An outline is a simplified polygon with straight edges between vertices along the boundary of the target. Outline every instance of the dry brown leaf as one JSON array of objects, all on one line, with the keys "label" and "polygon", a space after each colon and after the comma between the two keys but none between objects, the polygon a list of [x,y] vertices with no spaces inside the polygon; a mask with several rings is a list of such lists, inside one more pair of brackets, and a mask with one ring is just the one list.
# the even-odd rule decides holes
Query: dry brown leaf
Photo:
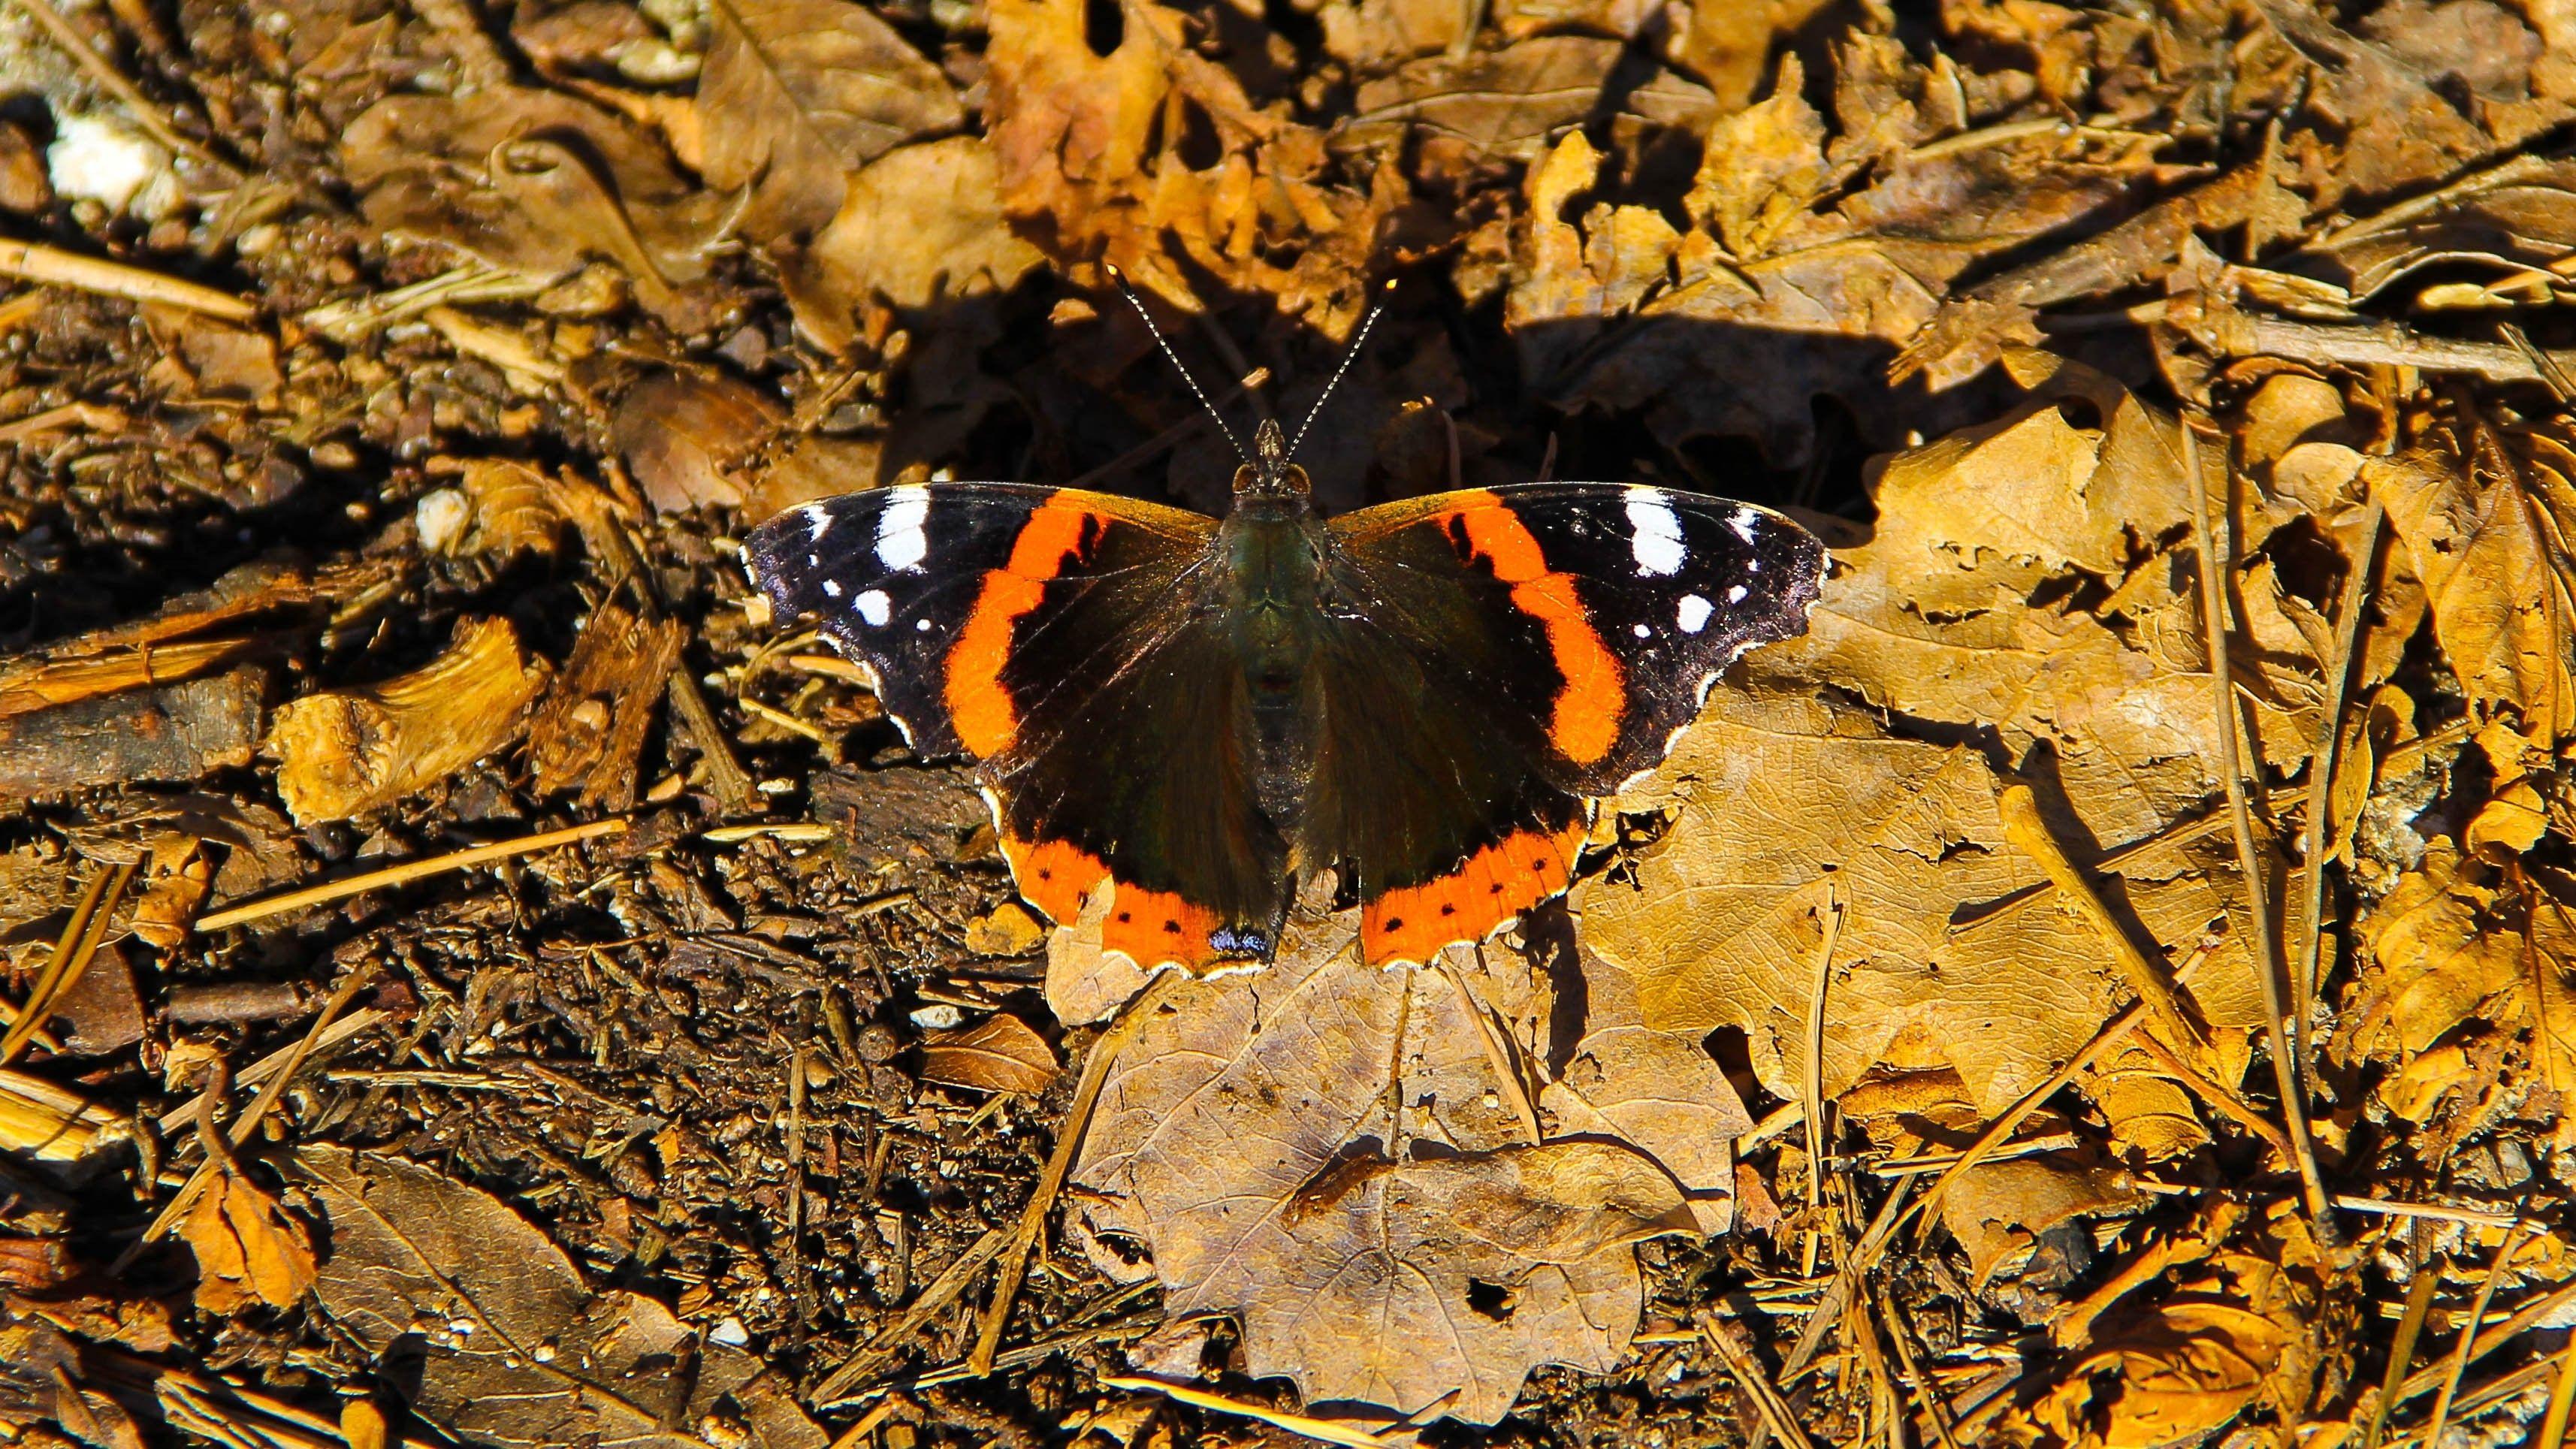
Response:
[{"label": "dry brown leaf", "polygon": [[363,689],[321,692],[292,701],[278,710],[262,750],[279,761],[276,786],[281,800],[299,824],[350,818],[437,783],[516,739],[528,708],[544,690],[550,672],[542,659],[523,657],[515,630],[506,619],[460,619],[447,651],[417,671]]},{"label": "dry brown leaf", "polygon": [[332,1147],[306,1147],[295,1154],[296,1173],[329,1218],[331,1250],[315,1285],[321,1306],[340,1327],[378,1354],[405,1340],[419,1355],[409,1396],[411,1409],[446,1433],[511,1449],[594,1442],[644,1449],[704,1449],[712,1443],[759,1449],[822,1449],[828,1438],[797,1406],[786,1386],[748,1352],[700,1336],[653,1299],[625,1291],[592,1293],[562,1250],[490,1195],[402,1159]]},{"label": "dry brown leaf", "polygon": [[1720,112],[1733,113],[1748,105],[1771,74],[1773,58],[1785,40],[1814,23],[1824,12],[1843,7],[1840,0],[1696,0],[1671,9],[1672,29],[1665,43],[1665,56],[1710,87]]},{"label": "dry brown leaf", "polygon": [[164,358],[154,372],[179,395],[255,405],[271,402],[284,385],[275,341],[266,334],[212,320],[199,313],[161,305],[143,307],[143,318]]},{"label": "dry brown leaf", "polygon": [[1045,1039],[1014,1014],[999,1013],[971,1027],[927,1033],[921,1047],[921,1076],[926,1081],[987,1092],[1014,1092],[1033,1096],[1044,1091],[1059,1069],[1054,1053]]},{"label": "dry brown leaf", "polygon": [[[1982,1291],[1999,1279],[2024,1273],[2047,1235],[2070,1226],[2081,1232],[2084,1218],[2134,1207],[2141,1200],[2135,1189],[2124,1186],[2122,1174],[2109,1168],[2073,1166],[2039,1158],[1982,1163],[1954,1180],[1941,1204],[1941,1220],[1970,1258],[1972,1284]],[[2062,1287],[2063,1279],[2040,1287]]]},{"label": "dry brown leaf", "polygon": [[2550,750],[2576,730],[2576,559],[2569,556],[2569,528],[2576,525],[2576,446],[2553,424],[2499,429],[2462,410],[2444,409],[2420,418],[2413,448],[2392,458],[2370,460],[2361,471],[2373,494],[2387,504],[2389,518],[2429,596],[2435,636],[2480,722],[2508,718],[2534,747]]},{"label": "dry brown leaf", "polygon": [[1098,257],[1117,264],[1153,293],[1189,306],[1197,296],[1182,264],[1203,269],[1218,287],[1263,293],[1328,337],[1345,337],[1365,309],[1381,224],[1407,199],[1400,171],[1381,164],[1366,193],[1320,181],[1328,160],[1324,133],[1290,120],[1285,102],[1256,108],[1235,76],[1190,48],[1183,12],[1144,0],[1119,5],[1116,44],[1104,55],[1092,50],[1086,0],[997,0],[988,7],[988,123],[1006,212],[1035,229],[1057,259]]},{"label": "dry brown leaf", "polygon": [[852,318],[871,306],[911,309],[1006,290],[1045,259],[1040,251],[1011,231],[1003,215],[997,166],[991,144],[980,136],[955,136],[892,150],[851,175],[841,207],[807,248],[788,261],[784,278],[800,330],[833,352],[847,352],[861,335]]},{"label": "dry brown leaf", "polygon": [[[1867,717],[1815,703],[1719,693],[1661,770],[1620,797],[1622,811],[1681,810],[1666,837],[1639,854],[1634,882],[1586,882],[1573,897],[1588,944],[1637,979],[1648,1024],[1683,1033],[1737,1025],[1748,1032],[1755,1073],[1784,1097],[1798,1094],[1812,972],[1829,895],[1845,906],[1828,998],[1823,1081],[1829,1094],[1843,1091],[1911,1024],[1946,1044],[1975,1101],[1989,1115],[2045,1076],[2097,1031],[2121,996],[2098,935],[2041,887],[2038,869],[2005,843],[1995,803],[1999,780],[1973,751],[1888,737]],[[2093,867],[2117,880],[2131,910],[2159,945],[2187,949],[2237,901],[2231,847],[2216,832],[2187,832]],[[2260,1022],[2259,1002],[2237,930],[2188,988],[2206,1021],[2242,1030]]]},{"label": "dry brown leaf", "polygon": [[[1873,418],[1922,420],[1921,408],[1893,408],[1881,370],[1891,350],[1930,320],[1953,280],[1975,264],[2077,221],[2121,196],[2151,169],[2150,146],[2039,134],[1914,160],[1913,148],[1966,126],[1955,77],[1914,66],[1894,39],[1853,35],[1842,52],[1837,84],[1838,137],[1803,96],[1804,75],[1794,58],[1785,59],[1771,98],[1717,122],[1704,139],[1704,167],[1685,201],[1683,230],[1653,207],[1600,204],[1567,221],[1568,205],[1599,185],[1602,158],[1580,132],[1569,135],[1531,172],[1506,313],[1527,376],[1561,406],[1639,411],[1668,448],[1702,434],[1753,438],[1776,465],[1803,461],[1813,441],[1813,398],[1839,396],[1877,442],[1894,445]],[[1957,378],[1936,370],[1936,387]]]},{"label": "dry brown leaf", "polygon": [[153,839],[129,925],[135,936],[165,953],[179,947],[212,885],[215,870],[200,849],[201,841],[192,834],[171,832]]},{"label": "dry brown leaf", "polygon": [[745,235],[762,242],[808,235],[842,210],[848,172],[909,139],[958,126],[964,114],[943,73],[869,9],[845,0],[717,0],[707,7],[713,35],[696,91],[704,179],[720,191],[750,194],[737,224]]},{"label": "dry brown leaf", "polygon": [[1316,12],[1326,52],[1372,76],[1415,57],[1450,51],[1465,45],[1470,14],[1450,0],[1327,0]]},{"label": "dry brown leaf", "polygon": [[1338,138],[1355,144],[1390,147],[1408,144],[1424,148],[1413,163],[1422,172],[1464,171],[1476,165],[1534,159],[1551,135],[1585,118],[1600,104],[1602,88],[1626,48],[1618,42],[1571,35],[1548,35],[1524,40],[1501,49],[1430,57],[1406,63],[1387,76],[1362,82],[1357,89],[1354,114],[1339,126]]},{"label": "dry brown leaf", "polygon": [[1007,902],[967,925],[963,940],[969,950],[985,956],[1019,956],[1035,950],[1044,939],[1045,930],[1029,912],[1017,904]]},{"label": "dry brown leaf", "polygon": [[739,470],[783,425],[786,415],[770,398],[745,383],[709,371],[668,371],[653,373],[631,389],[617,408],[610,436],[631,475],[658,513],[682,512],[706,506],[739,507],[745,502],[750,487]]},{"label": "dry brown leaf", "polygon": [[504,270],[549,277],[568,273],[590,258],[613,262],[626,271],[640,301],[680,331],[694,331],[710,322],[721,299],[699,283],[737,198],[700,187],[678,170],[660,139],[643,126],[575,97],[540,89],[503,86],[480,89],[468,96],[398,95],[385,99],[354,120],[340,138],[340,163],[372,223],[391,232],[444,241]]},{"label": "dry brown leaf", "polygon": [[[1806,637],[1752,656],[1752,671],[1802,689],[1826,681],[1911,718],[1996,732],[2014,759],[2035,749],[2087,831],[2106,846],[2142,838],[2203,807],[2217,789],[2217,740],[2190,530],[2190,504],[2167,421],[2091,370],[2018,352],[2007,360],[2035,394],[2001,418],[1884,460],[1869,481],[1879,516],[1869,539],[1841,550]],[[2290,769],[2313,749],[2324,676],[2312,643],[2322,624],[2257,557],[2235,585],[2256,649],[2239,644],[2230,659],[2257,728],[2260,759]],[[2241,562],[2293,514],[2247,489],[2233,529]],[[2071,584],[2110,589],[2090,611],[2045,601]],[[2132,560],[2131,538],[2163,538],[2170,550]],[[2214,466],[2207,481],[2215,494],[2224,480]]]},{"label": "dry brown leaf", "polygon": [[[2405,874],[2359,925],[2359,977],[2340,1014],[2348,1024],[2331,1047],[2339,1061],[2375,1061],[2395,1068],[2376,1091],[2389,1112],[2420,1127],[2439,1121],[2439,1130],[2418,1135],[2415,1148],[2429,1161],[2507,1102],[2504,1089],[2537,1086],[2559,1095],[2576,1089],[2576,912],[2576,882],[2544,867],[2499,867],[2466,855],[2446,836],[2431,842],[2419,867]],[[2529,1024],[2528,1071],[2515,1071],[2507,1058],[2515,1033]],[[2545,1098],[2532,1109],[2556,1120],[2557,1101]]]},{"label": "dry brown leaf", "polygon": [[195,1255],[200,1273],[193,1295],[198,1306],[216,1314],[231,1314],[254,1304],[291,1307],[316,1280],[316,1253],[309,1229],[285,1212],[278,1202],[228,1164],[217,1172],[183,1218],[177,1231]]},{"label": "dry brown leaf", "polygon": [[2324,125],[2292,132],[2288,147],[2300,164],[2302,189],[2312,193],[2319,211],[2358,210],[2352,199],[2383,196],[2451,178],[2566,118],[2566,98],[2533,91],[2534,65],[2541,57],[2540,38],[2515,8],[2480,0],[2438,5],[2406,0],[2376,8],[2352,31],[2341,30],[2328,15],[2295,0],[2256,0],[2256,10],[2304,64],[2305,105]]},{"label": "dry brown leaf", "polygon": [[2136,1449],[2192,1441],[2226,1425],[2258,1400],[2299,1402],[2313,1368],[2314,1348],[2305,1295],[2291,1273],[2261,1257],[2229,1252],[2173,1287],[2173,1295],[2152,1306],[2129,1307],[2102,1319],[2081,1359],[2061,1374],[2043,1399],[2009,1416],[2001,1432],[2012,1442],[2097,1446],[2101,1449]]},{"label": "dry brown leaf", "polygon": [[2084,1092],[2104,1113],[2112,1149],[2127,1160],[2150,1164],[2169,1161],[2208,1146],[2212,1139],[2194,1104],[2193,1094],[2165,1070],[2162,1064],[2133,1043],[2095,1064],[2084,1083]]},{"label": "dry brown leaf", "polygon": [[[1548,1003],[1456,952],[1435,970],[1382,973],[1355,968],[1356,912],[1325,917],[1329,877],[1293,919],[1278,965],[1253,977],[1184,983],[1113,1068],[1076,1172],[1086,1229],[1144,1242],[1174,1316],[1230,1312],[1242,1321],[1247,1371],[1293,1378],[1309,1400],[1349,1401],[1490,1423],[1507,1411],[1529,1369],[1545,1362],[1598,1370],[1623,1358],[1641,1306],[1630,1243],[1662,1233],[1697,1231],[1692,1206],[1655,1159],[1607,1134],[1530,1146],[1514,1111],[1499,1098],[1486,1041],[1446,971],[1469,982],[1484,1020],[1522,1043],[1550,1017]],[[1563,1130],[1602,1133],[1620,1116],[1679,1137],[1691,1117],[1729,1131],[1741,1104],[1683,1102],[1689,1076],[1663,1081],[1664,1103],[1637,1074],[1666,1068],[1669,1059],[1605,1029],[1548,1110]],[[1094,1259],[1121,1278],[1143,1272],[1103,1250]]]}]

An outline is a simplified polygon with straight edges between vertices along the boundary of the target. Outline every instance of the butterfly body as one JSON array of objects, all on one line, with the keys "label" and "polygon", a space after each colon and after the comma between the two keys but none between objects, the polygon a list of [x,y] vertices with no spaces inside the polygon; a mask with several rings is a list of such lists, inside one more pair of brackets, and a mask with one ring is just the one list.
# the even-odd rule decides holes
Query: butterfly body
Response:
[{"label": "butterfly body", "polygon": [[1268,425],[1224,520],[1108,495],[985,482],[898,487],[828,499],[773,518],[749,539],[751,573],[781,615],[808,617],[876,679],[881,699],[920,753],[973,759],[1021,893],[1057,922],[1073,922],[1110,886],[1102,943],[1143,963],[1200,969],[1269,955],[1300,875],[1332,867],[1358,887],[1362,951],[1372,962],[1425,961],[1450,942],[1477,940],[1568,885],[1597,799],[1658,762],[1719,671],[1747,647],[1802,632],[1823,571],[1822,545],[1786,517],[1746,505],[1624,484],[1564,483],[1432,495],[1324,520]]}]

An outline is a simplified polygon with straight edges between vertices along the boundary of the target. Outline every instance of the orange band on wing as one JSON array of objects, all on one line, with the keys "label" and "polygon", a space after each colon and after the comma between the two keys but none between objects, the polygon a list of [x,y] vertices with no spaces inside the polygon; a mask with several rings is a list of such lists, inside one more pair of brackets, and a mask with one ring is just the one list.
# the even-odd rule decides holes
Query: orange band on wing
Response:
[{"label": "orange band on wing", "polygon": [[[1175,893],[1150,891],[1120,882],[1101,928],[1103,950],[1120,952],[1147,969],[1174,962],[1196,973],[1230,956],[1214,947],[1211,939],[1222,923],[1215,911],[1190,905]],[[1000,843],[1023,897],[1058,924],[1074,924],[1097,891],[1114,880],[1112,870],[1099,858],[1070,843],[1058,841],[1025,842],[1005,835]]]},{"label": "orange band on wing", "polygon": [[989,758],[1008,748],[1016,739],[1018,711],[1000,675],[1009,658],[1017,622],[1043,601],[1045,584],[1060,575],[1066,561],[1082,553],[1088,527],[1099,517],[1086,508],[1050,501],[1033,510],[1014,540],[1012,553],[1004,568],[987,571],[975,604],[947,656],[944,693],[960,743],[977,758]]},{"label": "orange band on wing", "polygon": [[1498,580],[1512,585],[1512,604],[1541,623],[1562,682],[1552,702],[1549,739],[1568,759],[1587,765],[1602,759],[1616,744],[1625,703],[1624,674],[1616,658],[1608,650],[1582,604],[1572,575],[1548,571],[1539,543],[1495,494],[1487,493],[1477,503],[1448,515],[1458,522],[1471,556],[1488,558]]},{"label": "orange band on wing", "polygon": [[1363,904],[1361,940],[1366,961],[1381,965],[1396,961],[1426,962],[1451,943],[1478,941],[1535,905],[1566,889],[1588,828],[1581,820],[1556,832],[1520,831],[1469,856],[1453,873],[1414,887],[1393,890]]}]

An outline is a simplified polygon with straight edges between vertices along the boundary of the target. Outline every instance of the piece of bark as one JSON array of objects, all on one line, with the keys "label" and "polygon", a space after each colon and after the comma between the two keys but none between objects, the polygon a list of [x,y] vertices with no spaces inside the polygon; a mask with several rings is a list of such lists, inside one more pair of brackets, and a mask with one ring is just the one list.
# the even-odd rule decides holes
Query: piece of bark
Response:
[{"label": "piece of bark", "polygon": [[0,800],[23,800],[101,784],[193,781],[222,768],[248,765],[259,730],[268,677],[263,669],[243,668],[224,674],[153,688],[121,691],[0,718]]},{"label": "piece of bark", "polygon": [[0,670],[0,719],[140,687],[174,684],[239,661],[259,648],[260,641],[248,638],[218,638],[115,651],[95,656],[31,661]]},{"label": "piece of bark", "polygon": [[568,663],[531,725],[530,754],[536,790],[545,795],[580,786],[580,803],[619,813],[631,807],[636,795],[636,763],[665,679],[677,660],[685,629],[673,620],[648,620],[613,604],[602,604],[585,624]]},{"label": "piece of bark", "polygon": [[302,825],[350,818],[432,785],[508,744],[519,732],[528,707],[545,687],[548,671],[542,660],[523,657],[515,631],[507,619],[461,619],[448,650],[418,671],[360,690],[314,694],[280,707],[264,750],[280,760],[276,787],[290,814]]},{"label": "piece of bark", "polygon": [[145,1021],[133,974],[122,950],[113,942],[101,943],[72,987],[53,1003],[49,1014],[69,1024],[60,1034],[66,1055],[91,1057],[107,1055],[132,1046],[142,1038]]}]

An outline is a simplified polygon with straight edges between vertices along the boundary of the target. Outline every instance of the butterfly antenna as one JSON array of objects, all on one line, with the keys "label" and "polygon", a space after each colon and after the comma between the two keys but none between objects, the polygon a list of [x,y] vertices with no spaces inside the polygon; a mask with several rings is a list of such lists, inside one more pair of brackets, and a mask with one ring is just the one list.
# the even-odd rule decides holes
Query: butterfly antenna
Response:
[{"label": "butterfly antenna", "polygon": [[1325,388],[1311,407],[1289,447],[1284,461],[1292,461],[1316,418],[1360,352],[1375,322],[1385,309],[1385,296],[1394,290],[1394,280],[1390,279],[1381,285],[1379,300],[1371,305]]},{"label": "butterfly antenna", "polygon": [[1155,342],[1220,430],[1241,461],[1251,463],[1252,457],[1229,427],[1219,410],[1189,370],[1151,317],[1150,313],[1129,283],[1125,273],[1113,263],[1103,262],[1104,270],[1143,322]]}]

